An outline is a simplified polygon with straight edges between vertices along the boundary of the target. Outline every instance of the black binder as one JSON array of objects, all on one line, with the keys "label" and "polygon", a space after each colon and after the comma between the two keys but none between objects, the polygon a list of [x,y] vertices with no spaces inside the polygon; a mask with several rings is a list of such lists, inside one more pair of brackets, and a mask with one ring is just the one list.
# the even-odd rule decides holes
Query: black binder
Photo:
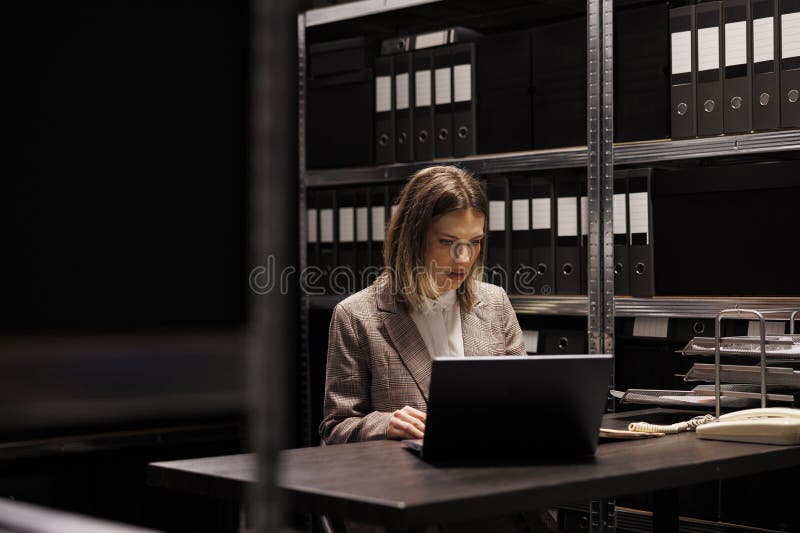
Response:
[{"label": "black binder", "polygon": [[562,175],[557,178],[555,183],[557,201],[556,213],[556,290],[559,295],[575,295],[580,293],[580,280],[579,227],[579,208],[578,185],[574,175]]},{"label": "black binder", "polygon": [[453,134],[452,67],[450,49],[445,48],[433,51],[434,73],[434,123],[435,137],[434,158],[453,158]]},{"label": "black binder", "polygon": [[670,134],[669,24],[668,4],[663,2],[655,5],[617,10],[614,14],[614,141],[621,142],[668,138]]},{"label": "black binder", "polygon": [[543,331],[545,352],[544,353],[552,355],[573,354],[580,354],[585,353],[587,341],[585,331],[550,329]]},{"label": "black binder", "polygon": [[451,53],[453,84],[453,157],[464,157],[476,154],[476,84],[475,43],[465,43],[451,46]]},{"label": "black binder", "polygon": [[484,278],[486,282],[495,284],[508,290],[508,271],[510,245],[507,238],[511,235],[506,231],[509,226],[509,218],[510,214],[507,184],[507,177],[494,176],[486,181],[486,190],[489,203],[488,238]]},{"label": "black binder", "polygon": [[589,274],[588,257],[589,214],[587,189],[588,187],[588,178],[585,176],[579,176],[579,203],[580,215],[579,220],[580,226],[579,235],[580,233],[579,245],[580,267],[579,271],[580,275],[580,294],[588,294],[588,278]]},{"label": "black binder", "polygon": [[478,43],[477,58],[479,67],[477,79],[478,99],[477,103],[478,153],[492,153],[530,150],[533,146],[532,134],[531,61],[531,32],[527,30],[487,36]]},{"label": "black binder", "polygon": [[697,66],[697,129],[699,137],[724,134],[723,87],[722,81],[724,76],[723,61],[724,55],[721,2],[715,1],[695,5],[695,9],[697,30],[696,32]]},{"label": "black binder", "polygon": [[334,276],[332,280],[334,287],[334,292],[350,292],[355,291],[358,268],[356,257],[355,233],[356,229],[355,216],[355,190],[351,188],[341,188],[336,191],[337,215],[337,229],[336,234],[337,262]]},{"label": "black binder", "polygon": [[671,136],[676,139],[683,138],[691,138],[697,136],[697,122],[696,87],[697,65],[695,32],[695,9],[693,5],[674,8],[670,10],[671,65]]},{"label": "black binder", "polygon": [[313,189],[308,189],[306,193],[306,214],[307,234],[306,265],[309,267],[319,267],[319,211],[317,195],[317,191]]},{"label": "black binder", "polygon": [[509,183],[511,206],[511,249],[510,292],[517,294],[534,294],[535,269],[531,265],[530,221],[531,187],[530,177],[526,176],[509,178]]},{"label": "black binder", "polygon": [[541,149],[574,146],[585,146],[587,141],[586,124],[587,96],[586,59],[586,18],[581,18],[535,28],[532,33],[533,105],[533,139],[535,149]]},{"label": "black binder", "polygon": [[800,4],[800,0],[781,0],[781,127],[800,127],[800,43]]},{"label": "black binder", "polygon": [[388,199],[389,203],[387,205],[389,206],[387,214],[388,220],[387,225],[391,220],[394,216],[396,209],[397,211],[400,195],[405,185],[405,182],[401,182],[399,183],[393,183],[388,186]]},{"label": "black binder", "polygon": [[780,125],[780,92],[779,88],[780,56],[780,50],[777,30],[779,26],[779,10],[778,0],[751,0],[752,40],[752,77],[753,81],[751,106],[752,112],[753,130],[760,130],[777,129]]},{"label": "black binder", "polygon": [[327,292],[330,290],[330,276],[337,263],[337,258],[335,240],[335,203],[336,205],[334,189],[320,189],[316,191],[317,197],[317,204],[319,208],[319,249],[318,247],[319,260],[318,265],[322,271],[323,278],[321,283]]},{"label": "black binder", "polygon": [[355,189],[355,261],[357,268],[356,275],[356,290],[359,290],[367,286],[367,276],[368,270],[371,264],[370,241],[370,225],[369,221],[370,217],[369,201],[370,192],[368,187],[364,186]]},{"label": "black binder", "polygon": [[723,5],[724,37],[725,62],[723,87],[724,99],[724,115],[723,120],[725,133],[743,133],[752,131],[751,93],[752,81],[750,67],[752,63],[751,54],[751,21],[749,11],[749,0],[724,0]]},{"label": "black binder", "polygon": [[394,56],[394,99],[395,121],[395,156],[397,162],[410,162],[414,160],[413,123],[413,89],[411,76],[412,66],[412,54],[401,54]]},{"label": "black binder", "polygon": [[[370,199],[370,265],[371,271],[377,275],[382,269],[384,265],[383,258],[383,250],[387,220],[386,197],[386,187],[382,185],[373,185],[369,187]],[[373,280],[369,276],[368,281]]]},{"label": "black binder", "polygon": [[625,171],[615,171],[613,199],[613,228],[614,250],[614,279],[616,295],[630,295],[630,268],[628,254],[628,224],[627,189],[627,179]]},{"label": "black binder", "polygon": [[631,172],[627,179],[628,183],[629,228],[630,240],[629,248],[630,274],[630,291],[632,297],[654,297],[654,275],[652,213],[651,182],[651,169],[641,169],[636,172]]},{"label": "black binder", "polygon": [[555,294],[554,267],[555,263],[554,232],[555,197],[551,179],[546,177],[533,177],[531,185],[531,266],[536,270],[536,276],[534,284],[535,294],[546,296]]},{"label": "black binder", "polygon": [[394,133],[395,127],[393,77],[393,57],[376,57],[375,64],[375,159],[377,165],[395,163],[395,146]]},{"label": "black binder", "polygon": [[413,54],[414,94],[414,109],[413,114],[414,136],[414,156],[416,161],[431,161],[434,157],[434,133],[433,82],[432,53],[424,50]]}]

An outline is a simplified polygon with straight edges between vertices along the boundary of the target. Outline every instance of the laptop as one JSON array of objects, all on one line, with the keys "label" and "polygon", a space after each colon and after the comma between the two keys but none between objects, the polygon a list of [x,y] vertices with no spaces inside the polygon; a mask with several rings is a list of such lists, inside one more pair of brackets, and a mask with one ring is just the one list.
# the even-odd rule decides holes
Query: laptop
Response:
[{"label": "laptop", "polygon": [[599,431],[611,379],[613,357],[609,355],[541,355],[537,356],[491,356],[434,358],[433,362],[424,439],[405,440],[406,446],[418,452],[425,461],[514,461],[537,462],[551,458],[590,456],[596,452]]}]

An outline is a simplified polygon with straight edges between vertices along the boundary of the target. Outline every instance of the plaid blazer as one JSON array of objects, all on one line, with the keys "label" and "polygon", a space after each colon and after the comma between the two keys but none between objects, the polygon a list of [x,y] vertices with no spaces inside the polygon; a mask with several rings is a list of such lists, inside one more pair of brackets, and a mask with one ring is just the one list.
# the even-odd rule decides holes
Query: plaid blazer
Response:
[{"label": "plaid blazer", "polygon": [[[324,417],[319,429],[322,439],[329,444],[362,441],[386,438],[388,422],[394,411],[407,405],[426,412],[432,364],[431,357],[410,315],[398,307],[385,280],[379,277],[375,283],[338,304],[334,310],[329,330],[324,408]],[[460,311],[465,355],[525,355],[521,329],[504,289],[493,285],[477,281],[477,302],[470,312]]]}]

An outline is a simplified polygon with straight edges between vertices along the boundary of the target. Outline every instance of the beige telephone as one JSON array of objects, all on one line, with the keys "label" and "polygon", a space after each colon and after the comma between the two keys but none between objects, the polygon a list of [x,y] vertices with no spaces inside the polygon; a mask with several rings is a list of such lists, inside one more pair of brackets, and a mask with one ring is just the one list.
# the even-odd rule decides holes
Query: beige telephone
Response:
[{"label": "beige telephone", "polygon": [[800,409],[774,407],[768,408],[748,409],[721,415],[718,421],[698,426],[696,430],[699,437],[706,439],[768,444],[789,445],[800,444]]}]

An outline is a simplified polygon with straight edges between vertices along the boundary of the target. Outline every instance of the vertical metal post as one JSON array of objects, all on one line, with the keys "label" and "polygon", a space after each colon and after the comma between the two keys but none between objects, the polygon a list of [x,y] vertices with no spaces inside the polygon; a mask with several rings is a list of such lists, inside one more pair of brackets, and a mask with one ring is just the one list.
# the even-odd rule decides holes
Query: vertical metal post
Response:
[{"label": "vertical metal post", "polygon": [[[298,143],[299,197],[299,223],[300,233],[298,239],[301,277],[308,265],[307,248],[308,224],[306,212],[307,201],[306,178],[306,109],[307,105],[306,94],[306,15],[301,13],[297,17],[298,111]],[[314,433],[316,429],[312,427],[311,414],[311,387],[310,348],[309,344],[310,332],[310,297],[301,287],[300,300],[300,346],[301,404],[301,417],[303,444],[309,446],[313,443]]]},{"label": "vertical metal post", "polygon": [[[588,150],[587,173],[587,189],[589,214],[588,287],[588,322],[589,354],[614,353],[613,188],[613,0],[587,0],[587,144]],[[616,518],[615,503],[613,499],[590,502],[590,531],[594,533],[606,531],[615,531]],[[609,410],[613,410],[613,400],[609,397]],[[609,382],[613,388],[613,371]]]},{"label": "vertical metal post", "polygon": [[613,21],[612,0],[588,0],[588,63],[587,67],[588,87],[588,160],[587,165],[589,220],[588,324],[590,353],[614,353],[614,339],[613,204]]},{"label": "vertical metal post", "polygon": [[[251,5],[251,103],[250,192],[249,197],[251,229],[249,239],[250,265],[269,265],[268,257],[274,257],[274,272],[268,270],[267,275],[280,277],[282,270],[296,263],[297,188],[294,156],[295,122],[293,85],[286,82],[295,78],[295,29],[296,3],[290,0],[252,0]],[[276,284],[267,294],[251,291],[248,318],[247,357],[247,405],[251,445],[258,455],[257,472],[259,482],[250,490],[249,501],[254,532],[269,532],[281,530],[283,514],[280,493],[276,486],[277,453],[285,446],[291,404],[288,400],[289,362],[297,350],[296,292],[292,287],[284,294],[276,279]]]}]

